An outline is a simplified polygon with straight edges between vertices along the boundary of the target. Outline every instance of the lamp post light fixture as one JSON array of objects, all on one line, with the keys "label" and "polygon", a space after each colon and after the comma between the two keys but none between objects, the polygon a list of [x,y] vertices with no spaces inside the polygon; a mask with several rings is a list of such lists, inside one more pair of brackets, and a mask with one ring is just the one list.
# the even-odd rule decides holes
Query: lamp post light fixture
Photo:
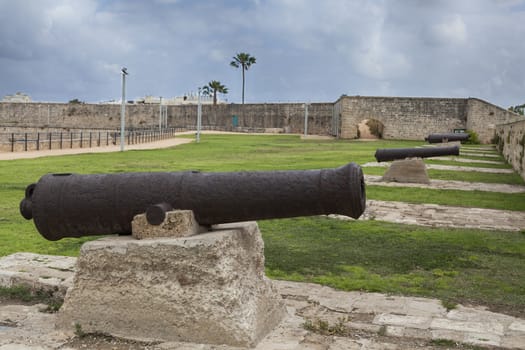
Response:
[{"label": "lamp post light fixture", "polygon": [[122,75],[122,90],[121,111],[121,120],[120,141],[120,151],[124,151],[125,134],[125,106],[126,102],[125,97],[125,83],[126,75],[128,75],[127,69],[128,68],[124,67],[121,69]]}]

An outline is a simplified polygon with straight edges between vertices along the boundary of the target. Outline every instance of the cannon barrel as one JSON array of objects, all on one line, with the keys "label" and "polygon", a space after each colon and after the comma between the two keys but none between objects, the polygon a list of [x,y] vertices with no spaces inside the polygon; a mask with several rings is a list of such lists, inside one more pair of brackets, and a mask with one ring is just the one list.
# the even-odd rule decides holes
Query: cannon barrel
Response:
[{"label": "cannon barrel", "polygon": [[451,146],[449,147],[436,147],[414,148],[405,148],[383,149],[377,149],[375,155],[376,160],[379,162],[396,160],[415,157],[422,158],[434,157],[438,156],[451,155],[459,155],[459,146]]},{"label": "cannon barrel", "polygon": [[75,174],[46,174],[38,182],[27,187],[25,197],[20,204],[21,215],[28,219],[33,219],[37,229],[47,240],[56,240],[67,237],[108,234],[131,234],[131,223],[135,215],[143,213],[153,206],[152,214],[164,204],[175,209],[192,210],[198,223],[204,225],[253,220],[329,214],[340,214],[357,218],[364,212],[366,200],[364,178],[361,168],[353,162],[335,169],[291,171],[203,173],[198,171],[104,174],[83,175]]},{"label": "cannon barrel", "polygon": [[452,141],[467,141],[469,138],[471,136],[467,133],[441,133],[439,134],[432,134],[428,135],[425,139],[428,143],[438,143]]}]

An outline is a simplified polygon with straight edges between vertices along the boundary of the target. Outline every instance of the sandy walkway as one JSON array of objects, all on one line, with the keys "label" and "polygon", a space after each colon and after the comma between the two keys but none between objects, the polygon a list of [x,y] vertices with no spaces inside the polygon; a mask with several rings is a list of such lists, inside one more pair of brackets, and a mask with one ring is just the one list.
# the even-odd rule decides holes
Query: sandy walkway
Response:
[{"label": "sandy walkway", "polygon": [[[59,149],[21,152],[0,152],[0,160],[28,159],[41,157],[91,153],[99,153],[116,152],[120,151],[120,145],[119,144],[112,146],[107,146],[87,148]],[[164,140],[146,143],[127,145],[125,146],[125,150],[135,150],[158,149],[173,147],[182,144],[193,142],[193,138],[184,139],[182,138],[172,138]],[[203,134],[236,134],[247,135],[246,133],[207,130],[200,133]],[[178,132],[177,135],[195,135],[197,131],[186,131],[184,132]],[[263,133],[250,133],[249,135],[265,135],[270,136],[283,134]],[[309,135],[305,138],[312,139],[316,139],[316,135]],[[319,137],[325,139],[328,137]]]},{"label": "sandy walkway", "polygon": [[[109,146],[87,148],[58,149],[22,152],[0,152],[0,160],[26,159],[53,156],[57,156],[74,154],[95,153],[99,153],[116,152],[120,151],[120,145],[115,145]],[[177,138],[169,139],[146,143],[127,145],[125,146],[125,150],[136,150],[157,149],[173,147],[182,144],[193,142],[195,139]]]}]

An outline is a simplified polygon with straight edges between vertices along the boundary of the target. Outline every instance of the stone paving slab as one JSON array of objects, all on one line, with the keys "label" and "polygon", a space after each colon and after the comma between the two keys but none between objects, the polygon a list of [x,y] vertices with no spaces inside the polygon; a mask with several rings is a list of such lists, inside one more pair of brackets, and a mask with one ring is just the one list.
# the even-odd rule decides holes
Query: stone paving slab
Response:
[{"label": "stone paving slab", "polygon": [[465,158],[451,157],[433,157],[430,160],[454,161],[456,162],[463,163],[470,163],[491,164],[495,164],[499,165],[504,164],[506,163],[502,161],[486,160],[481,160]]},{"label": "stone paving slab", "polygon": [[[284,321],[256,346],[256,350],[281,350],[319,349],[328,350],[351,349],[390,349],[394,350],[417,349],[443,349],[431,344],[431,340],[443,339],[481,346],[492,346],[501,349],[525,349],[525,320],[479,308],[459,306],[452,310],[445,309],[439,300],[426,298],[395,296],[377,293],[345,292],[315,284],[284,281],[274,281],[275,286],[284,299],[287,309],[287,315]],[[40,312],[44,305],[25,306],[0,304],[0,350],[69,350],[86,349],[86,346],[75,346],[71,341],[73,335],[56,331],[54,327],[56,315]],[[144,347],[129,347],[130,349],[173,350],[238,350],[243,348],[178,342],[168,342]],[[21,254],[14,259],[10,256],[0,259],[0,266],[5,266],[4,260],[17,261],[23,266],[34,266],[34,271],[35,284],[43,282],[41,278],[54,258],[48,255],[34,261],[35,256],[25,255],[29,262],[24,263]],[[320,320],[330,325],[339,324],[342,334],[324,335],[314,329],[305,327],[305,323],[314,324]],[[122,347],[104,347],[104,349],[125,349]],[[58,266],[64,257],[56,257]],[[35,261],[42,261],[41,266],[36,266]],[[73,272],[69,271],[69,277],[73,278]]]},{"label": "stone paving slab", "polygon": [[461,145],[462,150],[463,149],[474,150],[491,150],[496,151],[496,147],[493,145],[481,145],[475,146]]},{"label": "stone paving slab", "polygon": [[27,285],[31,287],[40,288],[48,290],[57,290],[61,295],[65,295],[66,290],[71,286],[73,281],[72,274],[75,268],[76,258],[61,256],[54,256],[29,253],[16,253],[0,259],[0,285],[4,286],[21,285]]},{"label": "stone paving slab", "polygon": [[405,183],[395,182],[388,182],[382,181],[382,176],[374,175],[364,175],[366,184],[374,186],[401,187],[411,187],[433,189],[446,189],[453,190],[476,191],[496,192],[505,193],[525,193],[525,186],[521,185],[500,184],[494,183],[464,182],[466,181],[436,180],[430,180],[430,184]]},{"label": "stone paving slab", "polygon": [[[460,207],[448,206],[433,204],[414,204],[402,202],[370,200],[367,200],[367,208],[359,220],[373,219],[377,220],[397,223],[410,224],[435,227],[445,227],[468,228],[488,230],[520,231],[525,229],[525,212],[519,211],[500,210],[479,208]],[[337,215],[328,215],[335,218],[353,220],[349,217]]]},{"label": "stone paving slab", "polygon": [[[454,166],[446,165],[430,164],[426,164],[427,169],[443,170],[458,171],[477,172],[492,173],[497,173],[504,174],[502,173],[510,174],[516,172],[512,169],[485,168],[476,167]],[[390,162],[369,162],[360,166],[364,167],[386,167],[390,166]]]},{"label": "stone paving slab", "polygon": [[496,153],[477,152],[470,150],[466,152],[460,151],[460,155],[463,156],[475,156],[480,157],[495,158],[499,158],[502,156]]}]

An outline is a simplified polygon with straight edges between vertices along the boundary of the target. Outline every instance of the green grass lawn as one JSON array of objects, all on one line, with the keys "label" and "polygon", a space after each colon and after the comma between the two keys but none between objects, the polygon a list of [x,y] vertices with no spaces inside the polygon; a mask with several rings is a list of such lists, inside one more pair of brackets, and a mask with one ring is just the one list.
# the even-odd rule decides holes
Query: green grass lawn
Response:
[{"label": "green grass lawn", "polygon": [[[525,317],[525,233],[433,228],[394,224],[377,221],[341,221],[320,217],[259,221],[264,238],[267,272],[270,277],[322,283],[346,290],[361,290],[410,295],[430,296],[443,299],[448,303],[465,302],[484,305]],[[387,141],[365,142],[342,140],[333,141],[303,140],[296,136],[205,135],[199,144],[185,144],[171,149],[76,155],[0,162],[0,256],[20,251],[77,256],[81,243],[94,238],[76,239],[64,239],[57,242],[46,241],[36,231],[32,222],[24,220],[19,214],[18,206],[27,185],[38,180],[40,176],[50,172],[107,173],[142,171],[168,171],[191,170],[216,171],[313,169],[336,167],[353,161],[359,164],[375,161],[374,153],[377,148],[414,147],[424,143],[415,141]],[[525,196],[521,194],[508,194],[367,186],[368,198],[374,199],[472,206],[523,211],[525,207]],[[493,174],[429,170],[431,178],[481,182],[524,183],[518,174]],[[364,173],[382,175],[385,168],[363,168]]]},{"label": "green grass lawn", "polygon": [[439,298],[448,304],[461,303],[486,305],[496,310],[518,315],[525,316],[525,234],[503,232],[442,228],[431,228],[374,221],[343,221],[320,217],[262,221],[258,223],[264,236],[267,273],[273,278],[319,283],[345,290],[359,290]]}]

